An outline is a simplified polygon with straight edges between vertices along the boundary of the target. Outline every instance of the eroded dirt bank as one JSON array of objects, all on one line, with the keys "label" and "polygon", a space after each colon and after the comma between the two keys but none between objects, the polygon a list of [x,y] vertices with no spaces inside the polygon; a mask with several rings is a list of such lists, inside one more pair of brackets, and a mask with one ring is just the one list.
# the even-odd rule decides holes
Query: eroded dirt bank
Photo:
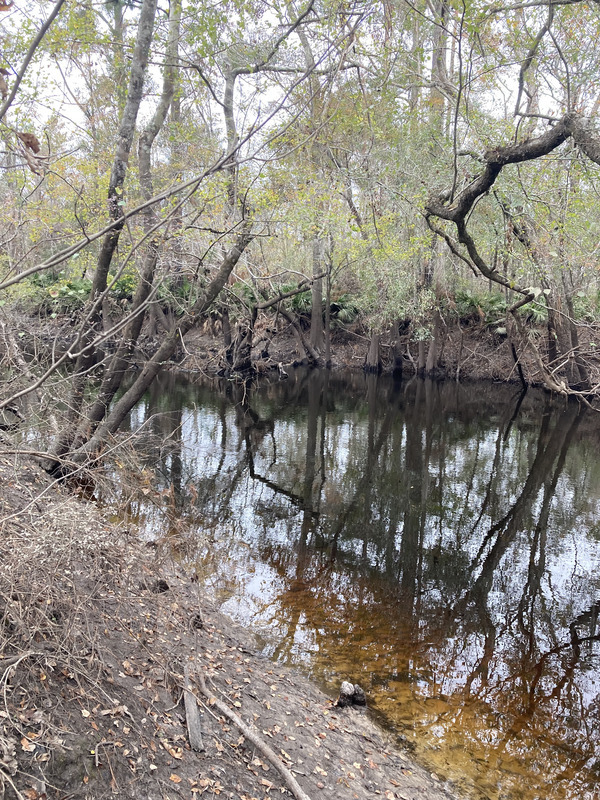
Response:
[{"label": "eroded dirt bank", "polygon": [[[4,698],[0,713],[0,796],[31,800],[111,797],[156,800],[205,796],[250,800],[292,795],[288,781],[270,760],[261,742],[272,750],[308,798],[438,800],[457,796],[417,765],[360,708],[337,709],[323,692],[297,673],[258,656],[252,635],[221,614],[198,589],[193,577],[175,571],[172,541],[145,544],[131,528],[110,521],[94,504],[77,499],[30,464],[23,464],[0,452],[0,688]],[[200,716],[203,751],[191,750],[184,688]],[[234,722],[234,714],[250,729],[250,737]]]},{"label": "eroded dirt bank", "polygon": [[[521,378],[514,359],[511,343],[505,336],[498,335],[481,323],[466,326],[448,325],[438,340],[433,377],[455,380],[494,380],[520,382]],[[55,358],[68,350],[73,340],[73,321],[64,316],[54,319],[16,315],[12,323],[25,358]],[[217,321],[189,331],[169,367],[216,376],[228,368],[223,336]],[[296,336],[286,326],[272,331],[263,320],[259,320],[253,340],[252,364],[258,374],[278,369],[279,364],[286,368],[301,362],[305,356]],[[330,360],[332,369],[364,369],[370,345],[369,337],[358,327],[338,328],[332,330]],[[384,373],[401,368],[405,377],[414,374],[418,366],[419,346],[407,333],[394,338],[389,333],[381,337],[379,351],[381,368]],[[529,348],[522,341],[517,347],[524,378],[529,385],[543,385],[543,378]],[[160,336],[146,330],[140,340],[134,369],[141,367],[160,342]],[[531,330],[529,334],[543,351],[545,336],[543,330]],[[114,349],[115,342],[108,340],[105,352],[109,356]],[[582,346],[589,350],[582,334]],[[587,333],[588,337],[595,335],[591,328]]]}]

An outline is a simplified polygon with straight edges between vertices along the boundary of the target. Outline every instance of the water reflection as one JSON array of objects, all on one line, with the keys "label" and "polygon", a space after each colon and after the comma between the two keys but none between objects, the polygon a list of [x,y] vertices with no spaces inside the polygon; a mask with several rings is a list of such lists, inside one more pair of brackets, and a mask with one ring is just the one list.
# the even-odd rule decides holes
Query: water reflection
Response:
[{"label": "water reflection", "polygon": [[159,484],[168,497],[167,510],[146,506],[134,510],[156,531],[183,521],[197,531],[200,550],[193,567],[222,600],[229,614],[262,630],[268,654],[279,661],[298,664],[326,683],[338,684],[340,676],[360,683],[388,722],[415,747],[419,758],[475,795],[493,798],[590,798],[598,796],[600,691],[598,614],[600,607],[598,422],[575,405],[552,402],[546,396],[499,386],[465,386],[418,381],[402,384],[371,376],[299,372],[288,382],[262,386],[251,393],[233,385],[184,385],[166,377],[129,420],[133,429],[150,417],[145,444]]}]

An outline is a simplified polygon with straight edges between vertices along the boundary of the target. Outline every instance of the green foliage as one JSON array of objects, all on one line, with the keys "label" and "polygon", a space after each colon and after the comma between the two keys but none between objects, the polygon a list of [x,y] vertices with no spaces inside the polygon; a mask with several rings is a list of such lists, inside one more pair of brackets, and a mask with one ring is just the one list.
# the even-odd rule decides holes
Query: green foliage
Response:
[{"label": "green foliage", "polygon": [[291,307],[299,316],[311,314],[312,300],[310,290],[294,295],[290,300]]},{"label": "green foliage", "polygon": [[230,293],[247,308],[251,308],[258,303],[260,299],[255,291],[248,283],[242,281],[238,281],[230,288]]},{"label": "green foliage", "polygon": [[[24,290],[20,297],[20,303],[24,309],[39,313],[50,315],[69,314],[82,308],[89,296],[92,286],[92,282],[89,278],[68,274],[67,270],[59,271],[46,271],[35,274],[26,282],[22,284]],[[109,296],[113,299],[119,301],[131,301],[138,279],[134,272],[128,272],[119,277],[110,291]],[[109,275],[109,283],[114,279]]]},{"label": "green foliage", "polygon": [[83,307],[92,287],[92,282],[86,278],[63,278],[44,287],[39,287],[39,295],[38,312],[54,315],[71,313]]},{"label": "green foliage", "polygon": [[197,294],[197,288],[186,276],[180,279],[174,280],[166,280],[159,285],[157,292],[158,300],[162,306],[168,308],[177,315],[183,313],[185,306],[194,301]]},{"label": "green foliage", "polygon": [[507,305],[504,295],[497,292],[490,293],[461,290],[455,293],[453,300],[446,302],[446,310],[453,316],[457,317],[465,324],[482,324],[489,325],[497,322],[506,315]]},{"label": "green foliage", "polygon": [[588,322],[597,322],[600,316],[600,291],[590,294],[580,291],[573,296],[573,306],[574,316],[576,320],[580,320]]},{"label": "green foliage", "polygon": [[526,304],[519,309],[518,313],[522,316],[530,323],[534,325],[541,325],[546,323],[548,318],[548,313],[547,306],[539,300],[536,300]]},{"label": "green foliage", "polygon": [[348,325],[354,323],[359,319],[362,310],[360,303],[357,298],[349,293],[344,293],[339,296],[332,302],[330,307],[332,326],[338,323],[342,325]]},{"label": "green foliage", "polygon": [[[111,296],[120,301],[131,301],[137,285],[138,283],[138,276],[133,272],[125,272],[116,280],[110,291]],[[109,275],[109,285],[112,284],[114,277]]]}]

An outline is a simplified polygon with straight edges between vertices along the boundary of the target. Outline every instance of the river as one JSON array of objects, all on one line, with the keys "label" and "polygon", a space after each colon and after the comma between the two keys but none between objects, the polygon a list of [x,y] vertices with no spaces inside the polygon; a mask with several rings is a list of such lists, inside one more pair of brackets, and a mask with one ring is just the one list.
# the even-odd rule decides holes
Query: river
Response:
[{"label": "river", "polygon": [[414,379],[400,384],[386,377],[298,370],[286,381],[272,379],[248,390],[224,381],[187,381],[165,374],[131,415],[127,427],[140,432],[139,452],[160,502],[129,498],[128,509],[151,537],[171,537],[181,562],[234,619],[257,630],[265,653],[276,661],[295,665],[334,692],[343,678],[361,684],[373,710],[421,762],[471,797],[495,800],[592,800],[600,790],[600,417],[571,404],[509,385],[436,383]]}]

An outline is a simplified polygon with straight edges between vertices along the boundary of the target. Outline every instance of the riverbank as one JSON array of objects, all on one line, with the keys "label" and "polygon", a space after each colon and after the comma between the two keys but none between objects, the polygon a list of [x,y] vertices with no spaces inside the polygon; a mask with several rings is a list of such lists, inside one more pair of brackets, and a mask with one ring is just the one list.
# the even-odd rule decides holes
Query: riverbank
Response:
[{"label": "riverbank", "polygon": [[[0,452],[0,676],[5,702],[0,713],[0,796],[40,800],[44,798],[133,798],[146,800],[219,796],[245,800],[291,794],[290,774],[306,797],[361,800],[380,796],[389,800],[449,800],[450,790],[416,764],[359,708],[337,709],[329,697],[296,672],[272,663],[258,654],[251,633],[232,623],[202,594],[193,574],[185,575],[177,565],[177,549],[183,545],[170,537],[144,543],[134,528],[113,521],[93,503],[78,499],[35,467]],[[196,752],[189,747],[193,705],[199,713],[203,750]],[[270,759],[273,750],[282,770]]]},{"label": "riverbank", "polygon": [[[517,383],[521,380],[508,342],[483,327],[456,328],[448,329],[440,347],[432,377],[454,380],[491,380]],[[178,362],[172,368],[213,375],[222,373],[224,348],[221,337],[205,330],[194,330],[188,334]],[[278,369],[280,363],[285,369],[305,363],[296,338],[290,332],[280,331],[270,340],[266,356],[262,345],[253,349],[253,364],[258,375]],[[330,363],[332,369],[365,369],[370,345],[369,338],[359,331],[348,329],[337,329],[332,332]],[[380,365],[382,374],[400,371],[405,377],[417,373],[420,346],[406,336],[399,344],[388,335],[382,338],[379,345]],[[529,354],[523,353],[523,373],[530,386],[541,385],[543,382],[536,364]]]},{"label": "riverbank", "polygon": [[[510,340],[481,323],[459,324],[455,321],[439,330],[431,377],[453,380],[487,380],[522,383]],[[65,353],[71,345],[73,337],[73,324],[70,318],[60,316],[55,319],[14,314],[11,324],[17,335],[14,345],[23,351],[24,358],[55,358]],[[226,364],[224,340],[219,323],[211,322],[188,332],[175,358],[169,365],[171,369],[202,373],[211,376],[223,374]],[[252,363],[257,375],[278,371],[279,364],[286,368],[301,364],[305,357],[297,337],[289,327],[281,326],[271,330],[263,320],[257,323],[252,350]],[[389,332],[378,341],[381,372],[388,373],[401,371],[406,376],[414,375],[418,368],[421,347],[427,353],[430,342],[416,342],[408,329],[394,337]],[[331,335],[330,365],[334,369],[365,369],[371,342],[369,337],[358,325],[334,328]],[[523,378],[530,386],[541,386],[544,382],[538,363],[524,341],[516,344]],[[160,337],[147,331],[140,338],[134,369],[139,368],[157,347]],[[595,337],[595,331],[590,327],[581,333],[581,346],[589,358],[595,352],[588,342]],[[528,333],[543,351],[547,336],[543,330],[531,328]],[[600,379],[600,361],[597,374],[592,369],[591,380]],[[109,340],[106,346],[109,354],[114,346]]]}]

